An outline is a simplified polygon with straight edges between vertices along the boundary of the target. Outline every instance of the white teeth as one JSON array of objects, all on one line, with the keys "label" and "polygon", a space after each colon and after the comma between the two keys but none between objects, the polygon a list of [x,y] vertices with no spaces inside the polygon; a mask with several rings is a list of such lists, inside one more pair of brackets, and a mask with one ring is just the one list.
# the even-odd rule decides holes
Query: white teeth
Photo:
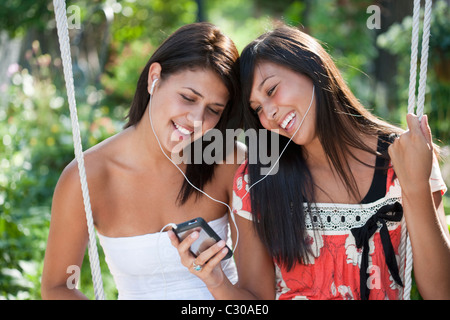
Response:
[{"label": "white teeth", "polygon": [[280,125],[282,129],[286,129],[286,127],[289,123],[295,116],[295,112],[291,112]]},{"label": "white teeth", "polygon": [[191,131],[190,131],[180,126],[176,123],[174,121],[174,124],[178,131],[179,131],[184,135],[189,135],[193,132]]}]

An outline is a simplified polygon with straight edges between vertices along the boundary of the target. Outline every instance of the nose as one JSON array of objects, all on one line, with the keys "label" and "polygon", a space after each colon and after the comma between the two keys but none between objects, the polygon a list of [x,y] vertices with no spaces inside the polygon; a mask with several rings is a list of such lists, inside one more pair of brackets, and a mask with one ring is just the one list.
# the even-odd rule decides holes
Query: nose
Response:
[{"label": "nose", "polygon": [[193,128],[195,132],[203,132],[204,120],[204,112],[203,108],[199,107],[192,107],[192,109],[186,114],[186,118],[189,124]]},{"label": "nose", "polygon": [[270,120],[274,120],[276,118],[278,111],[278,107],[275,105],[267,105],[263,107],[263,111],[268,119]]},{"label": "nose", "polygon": [[203,115],[204,111],[203,108],[199,107],[192,107],[189,111],[186,116],[187,120],[192,124],[194,124],[194,122],[202,122],[203,120]]}]

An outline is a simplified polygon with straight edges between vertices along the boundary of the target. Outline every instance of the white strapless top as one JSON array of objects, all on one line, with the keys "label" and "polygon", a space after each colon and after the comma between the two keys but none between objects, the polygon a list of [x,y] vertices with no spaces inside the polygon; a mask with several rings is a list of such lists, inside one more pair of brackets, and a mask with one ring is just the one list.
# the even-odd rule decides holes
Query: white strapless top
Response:
[{"label": "white strapless top", "polygon": [[[100,243],[104,251],[105,258],[118,290],[118,298],[128,300],[147,299],[192,300],[197,299],[202,300],[213,299],[205,284],[198,277],[191,273],[181,263],[179,255],[175,247],[173,247],[166,232],[135,236],[114,238],[104,236],[98,233]],[[209,222],[209,224],[220,237],[229,243],[228,236],[229,231],[227,215]],[[225,273],[232,283],[237,283],[237,274],[234,259],[229,259],[221,262]]]}]

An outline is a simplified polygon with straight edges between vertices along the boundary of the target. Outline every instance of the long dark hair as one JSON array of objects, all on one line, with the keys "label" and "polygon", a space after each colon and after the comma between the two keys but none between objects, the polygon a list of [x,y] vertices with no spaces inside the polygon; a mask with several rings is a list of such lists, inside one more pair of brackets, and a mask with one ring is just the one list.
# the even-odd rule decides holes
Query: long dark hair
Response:
[{"label": "long dark hair", "polygon": [[[370,135],[389,134],[400,130],[379,119],[364,108],[349,89],[332,59],[316,39],[294,28],[283,26],[262,35],[245,47],[240,58],[240,64],[244,110],[244,128],[262,129],[259,118],[249,106],[249,102],[255,69],[258,63],[266,61],[286,67],[311,79],[315,87],[316,113],[316,134],[321,143],[330,163],[355,199],[361,199],[356,182],[349,168],[348,155],[358,160],[350,151],[351,146],[377,155],[373,147],[365,144],[361,137],[361,133]],[[309,249],[305,224],[305,212],[303,203],[308,203],[308,213],[315,202],[314,191],[315,185],[304,158],[304,148],[291,142],[280,160],[277,174],[269,176],[251,189],[250,194],[252,210],[258,217],[255,221],[255,227],[261,239],[273,257],[289,270],[297,263],[307,263]],[[262,163],[248,164],[250,184],[260,179]],[[280,148],[284,147],[289,139],[280,136]],[[255,149],[248,147],[249,158]]]},{"label": "long dark hair", "polygon": [[[162,67],[160,82],[170,75],[184,70],[198,68],[211,70],[219,75],[229,92],[229,100],[221,118],[215,128],[224,133],[226,128],[237,128],[241,126],[242,110],[238,105],[240,94],[239,71],[238,61],[239,54],[232,40],[221,32],[219,28],[209,23],[204,22],[185,25],[177,30],[162,43],[153,54],[144,68],[137,83],[137,88],[127,117],[128,121],[124,127],[127,128],[138,123],[143,116],[149,102],[150,96],[148,89],[148,76],[150,65],[157,61]],[[202,190],[204,185],[212,179],[214,172],[215,164],[208,165],[204,163],[196,164],[192,161],[187,166],[186,175],[191,182]],[[178,196],[178,204],[183,204],[196,190],[184,181]],[[202,143],[203,149],[208,144]],[[198,191],[197,196],[202,195]]]}]

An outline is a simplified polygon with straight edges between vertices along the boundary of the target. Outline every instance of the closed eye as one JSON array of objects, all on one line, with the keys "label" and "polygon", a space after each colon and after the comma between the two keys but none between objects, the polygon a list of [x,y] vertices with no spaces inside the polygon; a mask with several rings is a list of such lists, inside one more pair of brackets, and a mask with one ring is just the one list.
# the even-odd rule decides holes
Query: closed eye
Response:
[{"label": "closed eye", "polygon": [[211,112],[215,115],[219,115],[220,113],[220,111],[214,110],[214,109],[210,107],[208,108],[210,112]]},{"label": "closed eye", "polygon": [[269,90],[267,93],[268,96],[270,97],[273,93],[278,85],[278,84],[274,86],[270,89]]},{"label": "closed eye", "polygon": [[180,94],[181,97],[185,100],[189,102],[195,102],[195,100],[188,97],[183,94]]}]

